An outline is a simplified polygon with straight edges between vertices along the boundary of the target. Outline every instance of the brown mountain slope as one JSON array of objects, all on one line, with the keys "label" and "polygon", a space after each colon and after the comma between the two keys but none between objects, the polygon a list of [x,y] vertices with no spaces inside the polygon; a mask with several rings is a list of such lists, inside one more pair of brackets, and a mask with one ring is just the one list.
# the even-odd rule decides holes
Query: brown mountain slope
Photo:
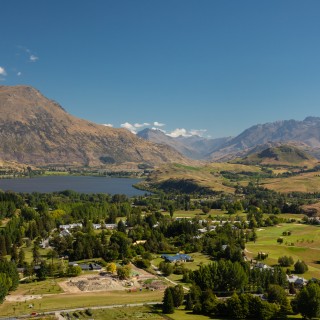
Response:
[{"label": "brown mountain slope", "polygon": [[108,164],[120,165],[126,163],[148,163],[154,165],[169,162],[188,162],[184,157],[169,147],[154,144],[139,138],[125,129],[115,129],[77,118],[69,114],[57,103],[44,97],[40,92],[30,86],[0,86],[0,160],[15,161],[37,165],[62,164],[78,166],[102,166]]}]

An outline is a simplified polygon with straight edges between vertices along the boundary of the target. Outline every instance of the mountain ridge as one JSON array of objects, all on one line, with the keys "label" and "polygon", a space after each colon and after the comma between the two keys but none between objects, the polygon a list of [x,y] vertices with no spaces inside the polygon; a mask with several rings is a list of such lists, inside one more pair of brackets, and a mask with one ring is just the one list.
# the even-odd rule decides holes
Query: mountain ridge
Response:
[{"label": "mountain ridge", "polygon": [[7,161],[15,161],[43,166],[57,164],[64,165],[96,167],[117,165],[147,163],[153,165],[174,162],[189,162],[175,150],[163,145],[156,145],[140,139],[126,129],[118,129],[108,127],[75,117],[68,113],[56,102],[45,97],[36,89],[30,86],[0,86],[0,159]]}]

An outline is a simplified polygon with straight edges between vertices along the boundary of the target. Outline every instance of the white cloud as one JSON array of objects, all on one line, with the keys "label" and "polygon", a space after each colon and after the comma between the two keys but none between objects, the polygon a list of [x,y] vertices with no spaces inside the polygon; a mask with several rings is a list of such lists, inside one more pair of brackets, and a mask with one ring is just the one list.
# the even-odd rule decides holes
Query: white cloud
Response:
[{"label": "white cloud", "polygon": [[138,123],[132,124],[128,122],[126,122],[120,125],[122,128],[126,128],[127,129],[133,133],[136,134],[138,129],[141,129],[139,128],[150,126],[150,123]]},{"label": "white cloud", "polygon": [[149,123],[145,123],[139,124],[140,123],[135,123],[133,126],[136,128],[142,128],[140,127],[150,126],[150,124]]},{"label": "white cloud", "polygon": [[188,134],[187,130],[183,128],[178,128],[172,131],[173,132],[166,134],[169,136],[173,137],[186,136],[190,136],[190,134]]},{"label": "white cloud", "polygon": [[136,128],[134,127],[135,126],[127,122],[126,122],[120,125],[121,127],[126,129],[132,132],[132,133],[136,133]]},{"label": "white cloud", "polygon": [[208,130],[204,129],[192,129],[189,131],[183,128],[176,128],[176,129],[169,133],[167,133],[168,136],[173,137],[177,137],[181,136],[185,137],[189,137],[197,135],[198,136],[203,137],[204,133]]},{"label": "white cloud", "polygon": [[190,130],[190,133],[192,136],[195,135],[202,137],[203,137],[203,136],[207,131],[207,129],[194,129]]},{"label": "white cloud", "polygon": [[17,72],[17,76],[21,76],[22,74],[22,72]]},{"label": "white cloud", "polygon": [[[21,46],[17,46],[19,50],[20,50],[25,53],[28,57],[28,61],[31,62],[35,62],[40,59],[39,58],[36,54],[35,54],[29,49],[27,47]],[[21,53],[16,54],[19,56],[20,54]]]},{"label": "white cloud", "polygon": [[150,129],[160,131],[161,132],[165,134],[166,134],[166,131],[158,128],[157,127],[153,127]]},{"label": "white cloud", "polygon": [[159,127],[166,126],[164,125],[166,124],[155,121],[153,124],[154,126]]},{"label": "white cloud", "polygon": [[32,53],[29,57],[29,59],[31,62],[35,62],[40,58],[38,57],[33,54]]},{"label": "white cloud", "polygon": [[113,124],[101,124],[104,126],[109,127],[113,127]]},{"label": "white cloud", "polygon": [[5,69],[4,68],[0,66],[0,76],[6,76],[7,74]]}]

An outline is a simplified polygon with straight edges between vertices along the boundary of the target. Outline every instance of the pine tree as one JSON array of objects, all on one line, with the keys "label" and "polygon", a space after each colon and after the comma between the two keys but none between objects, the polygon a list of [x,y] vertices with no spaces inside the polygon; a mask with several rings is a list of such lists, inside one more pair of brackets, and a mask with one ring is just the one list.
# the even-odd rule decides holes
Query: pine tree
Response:
[{"label": "pine tree", "polygon": [[170,314],[174,313],[174,304],[172,294],[170,286],[168,289],[167,287],[164,293],[163,303],[162,307],[164,315],[165,314]]},{"label": "pine tree", "polygon": [[190,292],[188,295],[187,293],[186,302],[185,310],[192,310],[193,308],[193,304],[191,296]]}]

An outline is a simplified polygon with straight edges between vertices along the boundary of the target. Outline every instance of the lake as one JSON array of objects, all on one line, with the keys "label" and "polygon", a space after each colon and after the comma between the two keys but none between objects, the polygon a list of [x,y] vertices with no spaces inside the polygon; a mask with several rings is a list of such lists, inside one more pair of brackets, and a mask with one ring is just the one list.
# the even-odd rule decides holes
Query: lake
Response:
[{"label": "lake", "polygon": [[23,192],[29,193],[36,192],[47,193],[57,191],[72,190],[81,193],[97,193],[120,194],[124,194],[128,196],[143,195],[145,194],[145,192],[134,188],[132,185],[138,183],[141,179],[121,178],[109,178],[103,177],[81,176],[47,176],[43,177],[26,178],[8,179],[0,179],[0,190],[6,191]]}]

